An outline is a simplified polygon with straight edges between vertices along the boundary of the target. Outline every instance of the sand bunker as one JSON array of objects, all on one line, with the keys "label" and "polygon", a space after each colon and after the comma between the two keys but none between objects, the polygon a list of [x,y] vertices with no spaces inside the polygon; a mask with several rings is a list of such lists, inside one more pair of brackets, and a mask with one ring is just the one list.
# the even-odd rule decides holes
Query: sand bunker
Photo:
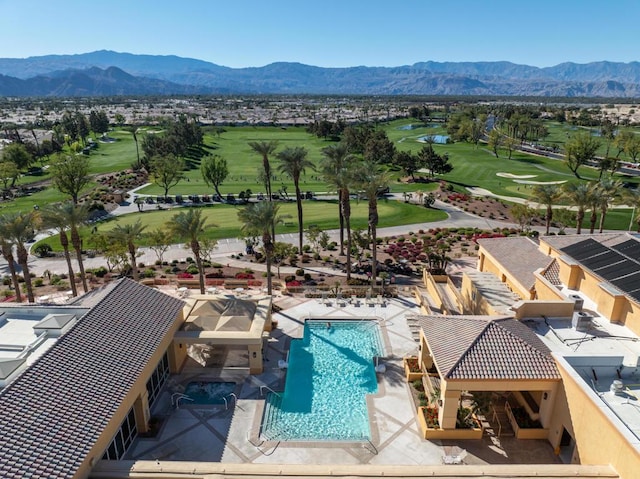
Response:
[{"label": "sand bunker", "polygon": [[529,185],[536,185],[557,184],[562,184],[567,182],[567,180],[551,181],[543,182],[539,181],[523,180],[513,180],[515,183]]},{"label": "sand bunker", "polygon": [[512,179],[523,179],[534,178],[538,175],[516,175],[509,173],[499,172],[495,174],[498,175],[496,176]]}]

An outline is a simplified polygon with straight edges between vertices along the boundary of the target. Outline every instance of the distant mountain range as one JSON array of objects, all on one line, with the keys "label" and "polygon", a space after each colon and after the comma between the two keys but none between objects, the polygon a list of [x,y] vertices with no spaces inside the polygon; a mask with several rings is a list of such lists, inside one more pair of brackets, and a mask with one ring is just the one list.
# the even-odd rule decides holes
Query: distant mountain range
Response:
[{"label": "distant mountain range", "polygon": [[453,95],[634,98],[640,96],[640,63],[595,62],[586,64],[564,63],[551,67],[542,68],[505,62],[421,62],[410,66],[329,68],[281,62],[253,68],[230,68],[199,60],[174,56],[137,55],[103,50],[90,53],[74,55],[51,55],[22,59],[0,58],[0,96],[97,96],[195,94],[331,94],[354,95]]}]

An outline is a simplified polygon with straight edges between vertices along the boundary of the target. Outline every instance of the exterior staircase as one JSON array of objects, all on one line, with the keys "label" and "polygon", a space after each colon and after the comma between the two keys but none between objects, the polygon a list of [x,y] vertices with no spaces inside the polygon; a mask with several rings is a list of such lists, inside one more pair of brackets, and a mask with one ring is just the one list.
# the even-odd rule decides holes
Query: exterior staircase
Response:
[{"label": "exterior staircase", "polygon": [[499,437],[512,437],[516,435],[511,425],[504,407],[504,401],[492,403],[490,412],[485,417],[484,424],[485,422],[485,433],[490,436]]}]

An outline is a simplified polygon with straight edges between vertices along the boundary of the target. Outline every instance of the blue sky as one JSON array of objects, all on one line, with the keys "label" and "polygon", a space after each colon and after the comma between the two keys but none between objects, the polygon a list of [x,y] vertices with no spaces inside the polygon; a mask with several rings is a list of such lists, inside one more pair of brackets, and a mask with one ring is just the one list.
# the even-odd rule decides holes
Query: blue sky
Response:
[{"label": "blue sky", "polygon": [[538,66],[550,66],[566,61],[581,63],[603,60],[626,62],[640,60],[636,23],[640,16],[640,0],[597,1],[589,0],[440,0],[357,1],[353,0],[199,0],[111,0],[107,2],[68,0],[0,0],[0,58],[81,53],[102,49],[143,54],[170,54],[201,59],[232,67],[261,66],[277,61],[287,61],[327,67],[404,65],[422,61],[492,61],[503,60]]}]

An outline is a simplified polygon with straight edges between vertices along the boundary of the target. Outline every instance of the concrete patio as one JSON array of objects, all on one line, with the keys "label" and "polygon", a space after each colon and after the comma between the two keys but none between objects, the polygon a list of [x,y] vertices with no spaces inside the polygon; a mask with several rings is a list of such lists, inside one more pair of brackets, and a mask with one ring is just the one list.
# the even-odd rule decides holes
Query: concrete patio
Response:
[{"label": "concrete patio", "polygon": [[[501,438],[487,436],[481,441],[427,441],[421,438],[414,404],[402,368],[402,357],[417,352],[417,344],[405,319],[406,314],[420,312],[412,297],[408,296],[388,300],[382,305],[369,306],[362,301],[344,306],[322,304],[319,300],[285,296],[275,299],[283,311],[273,315],[278,322],[265,351],[265,373],[251,377],[244,368],[199,368],[192,365],[185,367],[181,374],[170,379],[170,385],[157,402],[153,414],[165,418],[155,438],[137,438],[125,459],[134,460],[217,462],[232,464],[401,465],[441,465],[444,457],[466,450],[464,464],[561,464],[547,441],[519,441],[511,437]],[[304,321],[309,318],[326,318],[336,322],[341,318],[363,319],[367,318],[379,320],[387,353],[382,361],[387,367],[386,372],[378,375],[378,393],[368,397],[372,442],[261,442],[258,437],[264,403],[261,386],[267,386],[276,391],[283,391],[286,371],[278,367],[278,360],[286,359],[290,341],[302,335]],[[172,408],[169,387],[189,381],[211,379],[236,382],[237,404],[221,405],[180,405],[179,409]]]}]

